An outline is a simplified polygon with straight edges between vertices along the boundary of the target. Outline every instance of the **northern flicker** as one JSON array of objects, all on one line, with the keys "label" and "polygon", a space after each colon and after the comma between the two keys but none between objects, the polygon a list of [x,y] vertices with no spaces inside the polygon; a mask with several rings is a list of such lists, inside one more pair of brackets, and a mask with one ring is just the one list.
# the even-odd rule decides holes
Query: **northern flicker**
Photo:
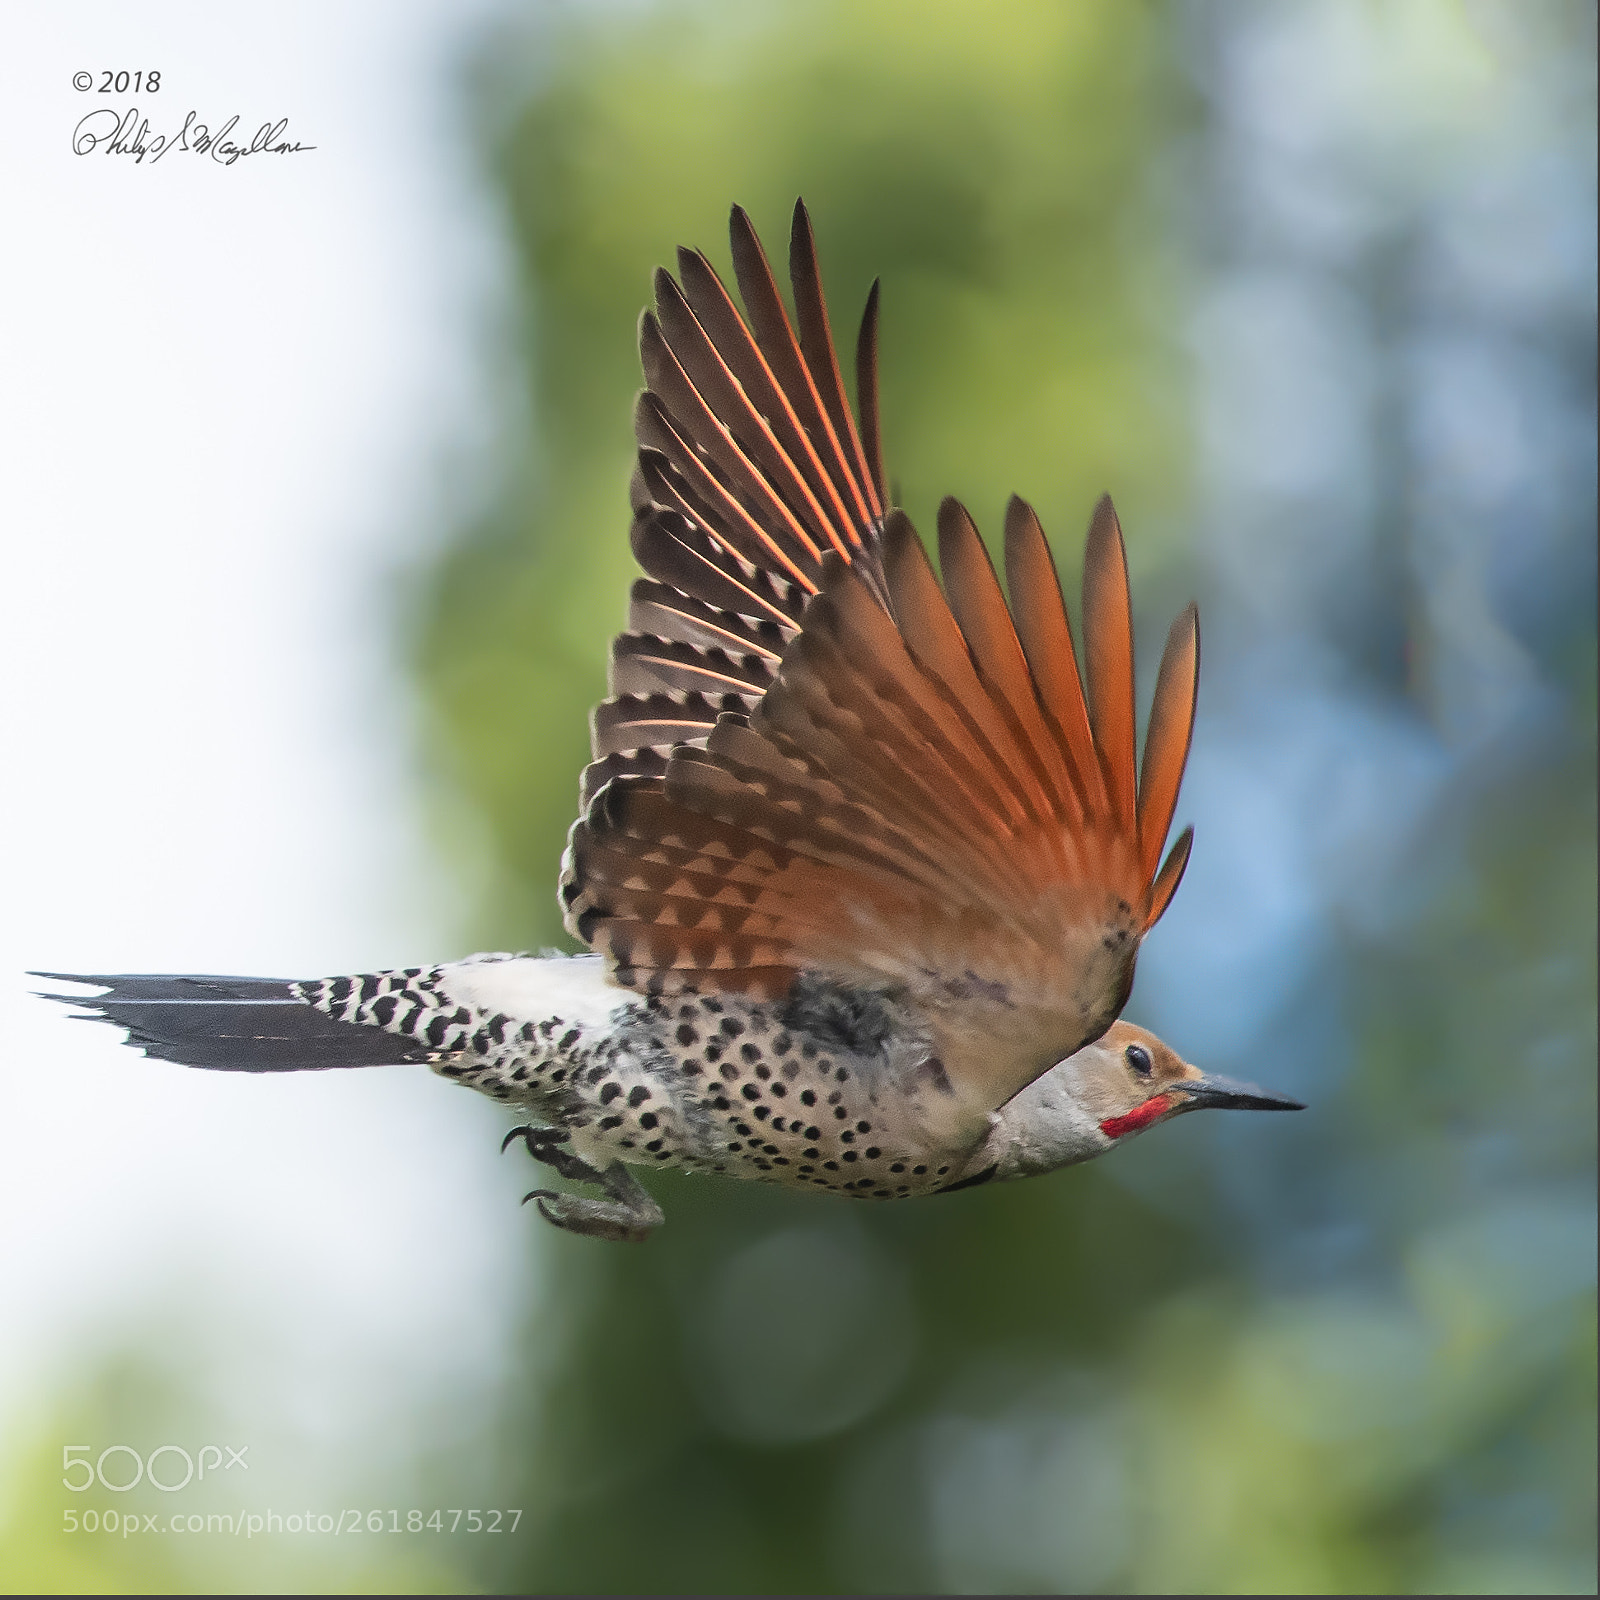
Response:
[{"label": "northern flicker", "polygon": [[886,494],[878,421],[876,283],[859,332],[853,416],[832,341],[809,216],[796,205],[790,245],[792,320],[748,216],[732,211],[732,258],[743,314],[703,253],[680,250],[678,278],[659,270],[639,334],[647,387],[637,401],[632,548],[647,577],[633,583],[628,630],[617,637],[559,881],[565,925],[592,955],[483,955],[428,968],[317,980],[41,974],[105,988],[85,1004],[151,1055],[197,1067],[258,1072],[416,1062],[518,1108],[529,1153],[599,1195],[536,1189],[529,1197],[552,1224],[595,1237],[639,1240],[664,1218],[629,1168],[669,1166],[879,1199],[918,1196],[1049,1170],[1098,1155],[1156,1123],[1197,1108],[1297,1109],[1296,1102],[1202,1073],[1150,1033],[1121,1021],[1141,940],[1167,908],[1190,855],[1187,828],[1164,857],[1197,705],[1198,631],[1193,605],[1171,627],[1137,772],[1132,629],[1123,539],[1109,498],[1094,508],[1083,567],[1083,676],[1049,547],[1032,508],[1013,497],[1004,524],[1007,601],[972,519],[953,498],[939,508],[937,577],[915,530]]}]

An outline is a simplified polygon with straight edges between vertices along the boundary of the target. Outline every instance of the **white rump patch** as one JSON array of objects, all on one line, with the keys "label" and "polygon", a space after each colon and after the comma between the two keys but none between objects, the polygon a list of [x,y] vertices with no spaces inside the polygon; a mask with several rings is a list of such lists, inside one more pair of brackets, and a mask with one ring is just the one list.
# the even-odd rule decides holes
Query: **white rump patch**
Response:
[{"label": "white rump patch", "polygon": [[440,967],[440,987],[454,999],[481,1012],[501,1014],[520,1022],[554,1019],[585,1028],[606,1029],[617,1009],[636,1000],[637,996],[610,980],[603,957],[596,955],[539,957],[525,956],[494,959],[475,957]]}]

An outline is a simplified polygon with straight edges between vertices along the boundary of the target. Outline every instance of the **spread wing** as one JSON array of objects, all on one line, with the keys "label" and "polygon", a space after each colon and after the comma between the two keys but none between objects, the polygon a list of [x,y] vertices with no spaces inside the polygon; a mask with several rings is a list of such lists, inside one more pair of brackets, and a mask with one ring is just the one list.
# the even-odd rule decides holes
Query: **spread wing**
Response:
[{"label": "spread wing", "polygon": [[743,209],[732,210],[731,253],[747,316],[742,316],[703,253],[679,251],[679,280],[659,269],[655,278],[656,308],[640,318],[640,349],[647,386],[635,407],[638,460],[631,489],[633,553],[648,577],[633,584],[628,629],[613,642],[607,699],[593,714],[591,764],[582,776],[581,809],[615,776],[663,775],[669,750],[681,743],[703,745],[722,711],[749,712],[770,685],[830,553],[859,566],[880,594],[879,540],[884,506],[876,395],[877,285],[870,293],[857,347],[862,426],[852,417],[834,350],[808,213],[796,204],[789,261],[797,317],[791,322],[762,247]]},{"label": "spread wing", "polygon": [[749,320],[745,322],[701,255],[680,254],[681,286],[663,273],[640,335],[649,387],[639,403],[634,548],[651,579],[635,585],[630,629],[614,645],[612,696],[597,712],[583,803],[564,865],[563,898],[571,931],[609,956],[619,981],[648,992],[709,988],[781,995],[802,971],[911,998],[964,1101],[992,1107],[1106,1028],[1126,1002],[1139,940],[1164,910],[1188,860],[1188,832],[1160,864],[1187,755],[1197,683],[1198,635],[1192,606],[1173,626],[1157,684],[1141,775],[1137,774],[1131,617],[1122,536],[1108,499],[1095,509],[1084,566],[1084,685],[1053,560],[1036,516],[1020,499],[1008,507],[1005,545],[1010,607],[970,517],[951,499],[938,515],[942,587],[909,520],[885,509],[876,417],[874,289],[858,352],[861,428],[852,420],[833,352],[808,218],[797,206],[791,252],[797,334],[745,216],[733,213],[734,261]]}]

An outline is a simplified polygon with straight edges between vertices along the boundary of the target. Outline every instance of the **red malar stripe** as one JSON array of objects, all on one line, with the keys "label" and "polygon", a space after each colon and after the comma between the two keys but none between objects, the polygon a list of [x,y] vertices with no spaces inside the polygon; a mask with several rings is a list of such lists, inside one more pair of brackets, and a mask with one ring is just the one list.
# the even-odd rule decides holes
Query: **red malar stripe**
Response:
[{"label": "red malar stripe", "polygon": [[1104,1120],[1099,1125],[1103,1134],[1114,1140],[1142,1129],[1165,1114],[1174,1104],[1174,1095],[1163,1093],[1153,1097],[1126,1114]]}]

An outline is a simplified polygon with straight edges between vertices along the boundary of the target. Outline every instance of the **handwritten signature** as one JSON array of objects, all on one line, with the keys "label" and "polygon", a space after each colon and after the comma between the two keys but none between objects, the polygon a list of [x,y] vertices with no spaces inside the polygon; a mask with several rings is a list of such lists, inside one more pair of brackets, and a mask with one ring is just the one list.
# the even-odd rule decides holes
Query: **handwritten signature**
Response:
[{"label": "handwritten signature", "polygon": [[74,128],[72,149],[79,157],[96,153],[134,157],[135,163],[156,162],[175,149],[210,157],[213,161],[230,166],[243,157],[264,154],[284,155],[317,149],[286,137],[288,118],[261,125],[246,144],[233,138],[240,118],[235,114],[215,131],[190,110],[177,133],[153,133],[149,122],[134,107],[120,113],[112,108],[102,108],[86,114]]}]

